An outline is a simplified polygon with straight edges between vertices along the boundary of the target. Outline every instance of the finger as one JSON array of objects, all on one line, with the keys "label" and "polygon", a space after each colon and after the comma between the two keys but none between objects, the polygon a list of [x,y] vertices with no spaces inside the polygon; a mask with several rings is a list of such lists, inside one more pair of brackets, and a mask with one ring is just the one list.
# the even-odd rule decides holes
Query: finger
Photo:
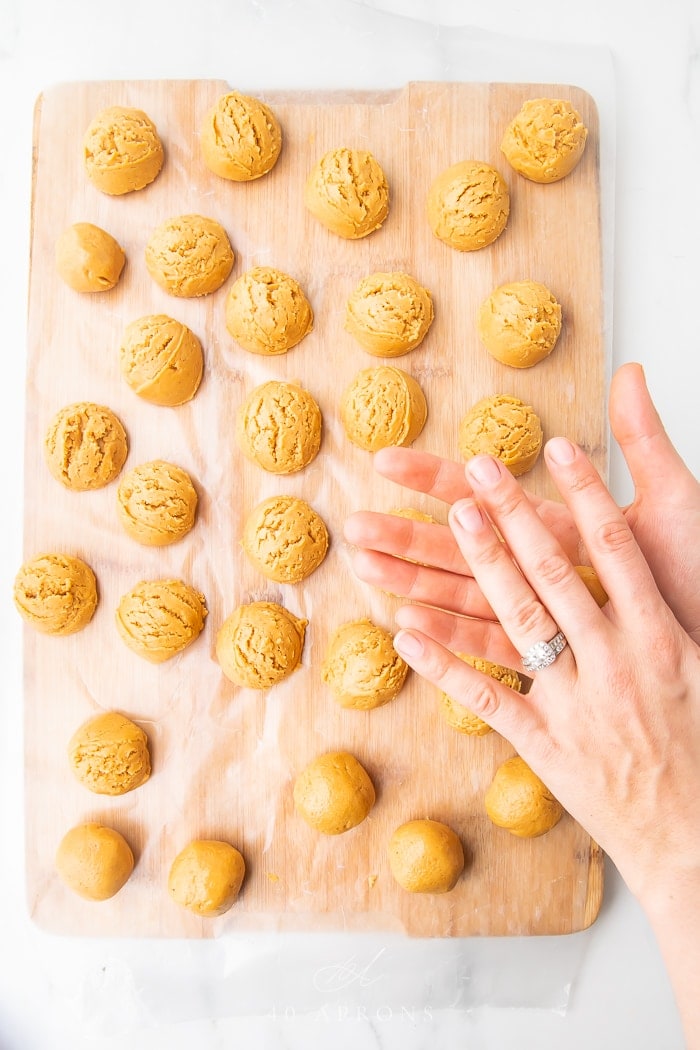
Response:
[{"label": "finger", "polygon": [[407,558],[452,572],[468,575],[469,570],[448,526],[417,521],[396,515],[365,511],[354,513],[347,518],[344,527],[345,539],[351,544],[403,558]]},{"label": "finger", "polygon": [[465,653],[492,661],[522,673],[520,657],[499,623],[457,615],[424,605],[408,604],[398,609],[395,618],[398,625],[403,628],[414,629],[428,636],[454,653]]},{"label": "finger", "polygon": [[373,464],[378,473],[403,486],[429,495],[450,504],[458,499],[471,494],[463,468],[458,464],[441,457],[409,448],[392,446],[378,451],[374,456]]}]

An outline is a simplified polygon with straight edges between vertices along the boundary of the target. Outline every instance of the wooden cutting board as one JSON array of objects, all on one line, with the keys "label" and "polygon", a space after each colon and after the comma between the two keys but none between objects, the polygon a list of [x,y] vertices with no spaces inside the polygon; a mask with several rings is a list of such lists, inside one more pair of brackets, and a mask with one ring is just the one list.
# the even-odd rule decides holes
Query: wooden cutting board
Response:
[{"label": "wooden cutting board", "polygon": [[[25,629],[27,889],[31,915],[46,930],[77,934],[207,937],[246,928],[401,930],[420,936],[568,933],[586,927],[597,915],[602,893],[602,853],[568,815],[545,837],[523,841],[491,826],[483,811],[483,795],[496,768],[514,749],[497,735],[468,739],[443,724],[435,690],[412,674],[396,701],[371,713],[339,709],[319,678],[329,636],[343,621],[367,615],[391,630],[397,600],[356,581],[342,536],[343,521],[352,510],[415,506],[444,520],[445,508],[375,477],[370,455],[346,443],[337,414],[339,394],[358,369],[376,364],[343,329],[344,302],[360,278],[376,270],[406,270],[433,292],[436,319],[423,345],[396,363],[417,377],[427,396],[430,418],[414,446],[456,458],[458,419],[478,398],[498,392],[513,393],[536,407],[547,436],[564,432],[582,444],[604,475],[607,468],[597,117],[594,102],[582,89],[552,85],[417,83],[383,93],[271,93],[265,96],[284,126],[284,152],[271,174],[251,184],[231,184],[208,173],[199,156],[198,131],[203,115],[228,86],[217,81],[75,83],[53,87],[36,106],[26,428],[25,558],[50,549],[79,555],[94,567],[101,600],[93,621],[78,635],[51,639]],[[125,423],[131,445],[126,467],[161,457],[188,469],[201,495],[197,525],[185,540],[165,550],[139,547],[122,532],[116,516],[116,482],[96,492],[67,492],[48,472],[41,449],[48,422],[59,408],[78,399],[108,404]],[[325,419],[321,453],[305,471],[287,478],[268,475],[243,459],[232,436],[234,413],[249,389],[268,378],[297,379],[317,397]],[[214,657],[214,638],[221,621],[241,602],[266,598],[310,620],[301,670],[266,694],[238,688],[224,678]],[[139,399],[119,376],[118,348],[125,325],[145,313],[171,313],[198,333],[206,352],[205,378],[193,402],[176,409],[158,408]],[[301,201],[304,178],[323,151],[343,145],[371,149],[385,169],[391,190],[391,214],[382,229],[357,243],[334,237],[307,214]],[[233,279],[255,264],[270,264],[297,277],[316,312],[314,332],[283,358],[265,359],[243,352],[225,331],[224,302]],[[282,492],[302,495],[323,515],[331,533],[331,549],[321,568],[300,586],[272,586],[252,569],[240,550],[241,522],[258,500]],[[482,159],[502,170],[512,192],[508,229],[493,245],[476,253],[455,253],[433,237],[425,218],[425,195],[436,173],[459,159]],[[554,354],[532,370],[510,370],[488,357],[474,331],[477,305],[498,283],[525,278],[544,281],[562,303],[565,327]],[[113,613],[121,595],[141,579],[178,576],[205,593],[209,612],[203,635],[179,657],[154,668],[126,649],[116,632]],[[156,286],[145,269],[144,248],[152,229],[167,216],[196,211],[221,221],[237,253],[233,275],[220,291],[198,300],[173,299]],[[118,199],[100,195],[83,174],[81,147],[84,130],[98,110],[114,103],[143,108],[156,123],[167,149],[164,170],[150,188]],[[585,156],[572,175],[551,187],[532,184],[509,170],[498,149],[503,129],[526,97],[569,96],[591,130]],[[145,786],[119,800],[94,796],[74,779],[67,762],[66,743],[82,721],[104,709],[119,709],[145,726],[152,744],[154,775]],[[365,764],[377,787],[378,803],[364,824],[341,837],[320,838],[295,815],[291,799],[294,775],[311,757],[330,749],[349,749]],[[249,868],[240,900],[225,916],[204,922],[177,907],[165,891],[169,866],[176,853],[193,837],[222,837],[240,847]],[[54,872],[54,851],[68,827],[88,819],[106,822],[126,835],[138,860],[130,881],[112,901],[87,904],[64,888]],[[401,891],[388,872],[387,842],[396,825],[422,815],[448,822],[461,835],[469,862],[451,894],[421,897]],[[54,243],[66,225],[89,220],[115,235],[128,259],[122,282],[109,293],[78,295],[62,284],[54,269]],[[542,463],[523,479],[528,490],[553,494]]]}]

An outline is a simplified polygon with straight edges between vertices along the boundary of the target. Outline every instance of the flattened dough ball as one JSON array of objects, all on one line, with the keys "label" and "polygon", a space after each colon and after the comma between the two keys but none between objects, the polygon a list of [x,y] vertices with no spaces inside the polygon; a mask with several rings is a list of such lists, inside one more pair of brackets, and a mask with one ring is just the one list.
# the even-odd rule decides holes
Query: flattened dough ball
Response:
[{"label": "flattened dough ball", "polygon": [[23,563],[15,578],[13,595],[16,608],[26,622],[41,633],[61,636],[78,632],[90,622],[97,606],[98,600],[96,578],[90,566],[79,558],[57,553],[43,553]]},{"label": "flattened dough ball", "polygon": [[375,368],[364,369],[358,372],[342,395],[340,405],[340,416],[347,437],[354,444],[368,451],[375,452],[382,448],[395,445],[404,446],[410,445],[418,436],[426,422],[428,410],[424,393],[415,379],[403,370],[391,365],[382,365]]},{"label": "flattened dough ball", "polygon": [[168,892],[176,903],[200,916],[211,917],[222,915],[230,908],[238,897],[245,874],[245,862],[241,853],[229,843],[221,840],[193,840],[174,859],[168,875]]},{"label": "flattened dough ball", "polygon": [[543,435],[540,420],[532,408],[515,397],[508,395],[495,395],[478,401],[463,418],[459,428],[459,449],[465,461],[476,455],[487,454],[499,458],[515,477],[533,468],[542,447]]},{"label": "flattened dough ball", "polygon": [[154,230],[146,246],[145,255],[147,269],[154,281],[165,291],[171,295],[184,298],[197,297],[214,292],[227,280],[233,266],[234,253],[225,230],[216,220],[197,214],[186,214],[168,219]]},{"label": "flattened dough ball", "polygon": [[491,244],[505,230],[510,210],[510,199],[507,185],[498,171],[485,163],[477,161],[465,161],[456,163],[439,174],[430,187],[427,202],[428,221],[434,234],[447,245],[461,251],[471,251],[478,250]]},{"label": "flattened dough ball", "polygon": [[[440,697],[440,708],[443,716],[448,724],[457,731],[471,736],[483,736],[493,731],[490,725],[462,704],[443,692]],[[493,678],[520,693],[522,686],[522,682],[517,672],[503,665],[497,664],[482,658],[462,653],[458,653],[459,658],[481,672]]]},{"label": "flattened dough ball", "polygon": [[361,280],[352,293],[346,305],[345,328],[367,352],[377,357],[390,358],[400,356],[416,348],[423,340],[433,320],[433,306],[430,293],[411,276],[402,272],[376,272]]},{"label": "flattened dough ball", "polygon": [[445,893],[453,889],[464,868],[465,860],[462,844],[454,830],[444,823],[428,819],[418,819],[406,823],[397,828],[392,835],[389,844],[389,859],[390,869],[395,880],[406,890],[413,893]]},{"label": "flattened dough ball", "polygon": [[67,228],[58,238],[55,249],[55,258],[57,271],[65,283],[74,290],[83,293],[106,291],[111,289],[117,284],[125,264],[125,253],[114,237],[98,226],[85,222],[78,222]]},{"label": "flattened dough ball", "polygon": [[133,871],[134,859],[131,849],[124,837],[114,829],[95,822],[89,822],[74,827],[65,834],[58,847],[55,860],[57,872],[64,884],[76,894],[88,900],[101,901],[111,898],[124,886]]},{"label": "flattened dough ball", "polygon": [[556,345],[561,331],[562,319],[561,306],[547,287],[539,282],[526,280],[500,285],[482,303],[478,311],[477,326],[479,337],[489,353],[501,363],[517,368],[525,368],[533,366],[550,354]]},{"label": "flattened dough ball", "polygon": [[178,541],[190,531],[194,524],[198,498],[189,474],[177,465],[161,460],[155,460],[135,466],[122,477],[117,490],[117,508],[120,521],[127,534],[139,543],[149,546],[165,546]]},{"label": "flattened dough ball", "polygon": [[121,195],[142,189],[155,180],[163,165],[164,155],[163,147],[154,123],[142,110],[120,106],[111,106],[96,115],[86,131],[83,146],[84,162],[88,178],[102,192],[111,195]]},{"label": "flattened dough ball", "polygon": [[375,790],[369,775],[359,761],[351,753],[340,751],[322,754],[307,764],[296,778],[293,791],[294,804],[297,812],[311,827],[324,834],[335,835],[343,833],[357,826],[367,817],[375,802]]},{"label": "flattened dough ball", "polygon": [[174,408],[193,398],[201,382],[204,362],[201,343],[195,334],[184,324],[165,314],[145,315],[130,323],[125,330],[119,351],[121,373],[128,384],[138,396],[151,403]]},{"label": "flattened dough ball", "polygon": [[340,148],[329,151],[322,156],[307,178],[304,191],[304,203],[309,212],[333,233],[348,239],[363,238],[380,227],[387,217],[389,209],[389,188],[383,169],[370,151]]},{"label": "flattened dough ball", "polygon": [[116,613],[116,626],[123,641],[134,652],[151,663],[159,664],[171,658],[191,644],[201,633],[207,613],[204,596],[179,579],[160,579],[151,581],[142,581],[121,598]]},{"label": "flattened dough ball", "polygon": [[260,601],[242,605],[225,620],[216,636],[216,655],[223,672],[234,684],[255,689],[267,689],[287,678],[300,664],[307,620],[298,618],[277,603]]},{"label": "flattened dough ball", "polygon": [[226,298],[225,316],[227,329],[240,346],[252,353],[267,356],[275,356],[285,353],[300,342],[313,329],[313,311],[299,283],[292,277],[277,269],[259,266],[246,272],[234,282]]},{"label": "flattened dough ball", "polygon": [[536,183],[550,183],[560,180],[570,173],[580,161],[585,148],[588,132],[579,113],[568,100],[543,98],[537,98],[526,101],[506,129],[500,147],[509,164],[521,175]]},{"label": "flattened dough ball", "polygon": [[322,428],[322,418],[319,406],[310,393],[296,384],[272,380],[255,387],[238,410],[236,420],[236,435],[238,443],[245,457],[270,473],[289,474],[301,470],[313,460],[320,448]]},{"label": "flattened dough ball", "polygon": [[282,143],[281,128],[271,109],[261,100],[233,91],[222,95],[207,114],[201,127],[200,142],[204,162],[210,170],[220,177],[238,182],[254,180],[266,174],[273,168],[280,154]]},{"label": "flattened dough ball", "polygon": [[345,623],[338,628],[331,639],[321,669],[322,679],[329,687],[335,699],[341,707],[368,710],[382,706],[396,697],[404,684],[408,669],[407,665],[394,649],[392,636],[367,618]]},{"label": "flattened dough ball", "polygon": [[68,745],[68,756],[73,773],[84,786],[94,793],[112,796],[120,796],[141,786],[149,779],[151,771],[150,753],[147,735],[141,727],[119,712],[110,710],[88,720],[75,731]]},{"label": "flattened dough ball", "polygon": [[537,837],[551,830],[561,819],[563,808],[541,780],[518,755],[500,765],[485,795],[485,809],[490,820],[496,825],[519,837]]},{"label": "flattened dough ball", "polygon": [[329,538],[326,526],[319,514],[305,501],[295,496],[282,495],[270,497],[258,504],[247,517],[243,528],[242,543],[245,553],[255,567],[267,578],[279,583],[297,583],[309,576],[322,563],[328,550]]},{"label": "flattened dough ball", "polygon": [[67,488],[78,491],[97,489],[106,485],[117,477],[126,459],[128,449],[126,432],[120,420],[108,407],[90,402],[78,402],[65,407],[56,414],[50,424],[45,437],[44,446],[45,457],[52,476]]}]

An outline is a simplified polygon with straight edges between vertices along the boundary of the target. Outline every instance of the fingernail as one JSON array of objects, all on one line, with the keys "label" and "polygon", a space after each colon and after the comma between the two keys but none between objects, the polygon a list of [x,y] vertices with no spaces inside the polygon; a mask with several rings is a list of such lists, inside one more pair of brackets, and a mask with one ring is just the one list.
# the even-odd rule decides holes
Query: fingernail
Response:
[{"label": "fingernail", "polygon": [[495,485],[500,478],[501,474],[499,465],[493,458],[486,456],[478,456],[471,459],[467,465],[467,469],[471,477],[479,484],[485,487]]},{"label": "fingernail", "polygon": [[570,464],[574,461],[576,454],[575,446],[565,438],[561,437],[557,437],[550,440],[547,445],[547,453],[550,459],[555,463],[559,465],[566,465]]},{"label": "fingernail", "polygon": [[475,503],[465,500],[460,503],[455,505],[454,514],[458,524],[466,531],[472,533],[476,533],[480,531],[484,524],[484,519],[481,511]]},{"label": "fingernail", "polygon": [[409,659],[420,657],[423,652],[423,644],[418,637],[405,630],[400,630],[395,636],[393,641],[394,647],[399,654]]}]

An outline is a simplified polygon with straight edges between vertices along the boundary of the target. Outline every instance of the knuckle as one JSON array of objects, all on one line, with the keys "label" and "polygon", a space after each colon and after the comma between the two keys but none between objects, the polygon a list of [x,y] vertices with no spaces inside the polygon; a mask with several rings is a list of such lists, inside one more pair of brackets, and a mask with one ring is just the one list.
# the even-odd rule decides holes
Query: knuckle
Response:
[{"label": "knuckle", "polygon": [[516,604],[511,611],[510,619],[514,630],[525,636],[538,634],[542,636],[543,624],[543,609],[537,601],[530,597]]},{"label": "knuckle", "polygon": [[525,499],[523,492],[518,486],[516,488],[498,492],[493,501],[493,510],[498,517],[507,518],[516,514],[520,509]]},{"label": "knuckle", "polygon": [[606,520],[598,526],[594,534],[596,545],[601,552],[607,554],[631,554],[636,546],[632,532],[624,519]]},{"label": "knuckle", "polygon": [[471,689],[467,698],[467,707],[488,722],[497,714],[500,708],[500,698],[496,687],[486,675],[482,675],[483,681]]},{"label": "knuckle", "polygon": [[554,554],[545,556],[535,565],[534,574],[537,580],[549,585],[555,586],[560,584],[571,576],[572,568],[571,563],[562,555]]},{"label": "knuckle", "polygon": [[574,474],[568,479],[567,484],[569,491],[576,493],[584,492],[597,484],[600,485],[600,479],[596,474],[589,470],[585,470]]}]

